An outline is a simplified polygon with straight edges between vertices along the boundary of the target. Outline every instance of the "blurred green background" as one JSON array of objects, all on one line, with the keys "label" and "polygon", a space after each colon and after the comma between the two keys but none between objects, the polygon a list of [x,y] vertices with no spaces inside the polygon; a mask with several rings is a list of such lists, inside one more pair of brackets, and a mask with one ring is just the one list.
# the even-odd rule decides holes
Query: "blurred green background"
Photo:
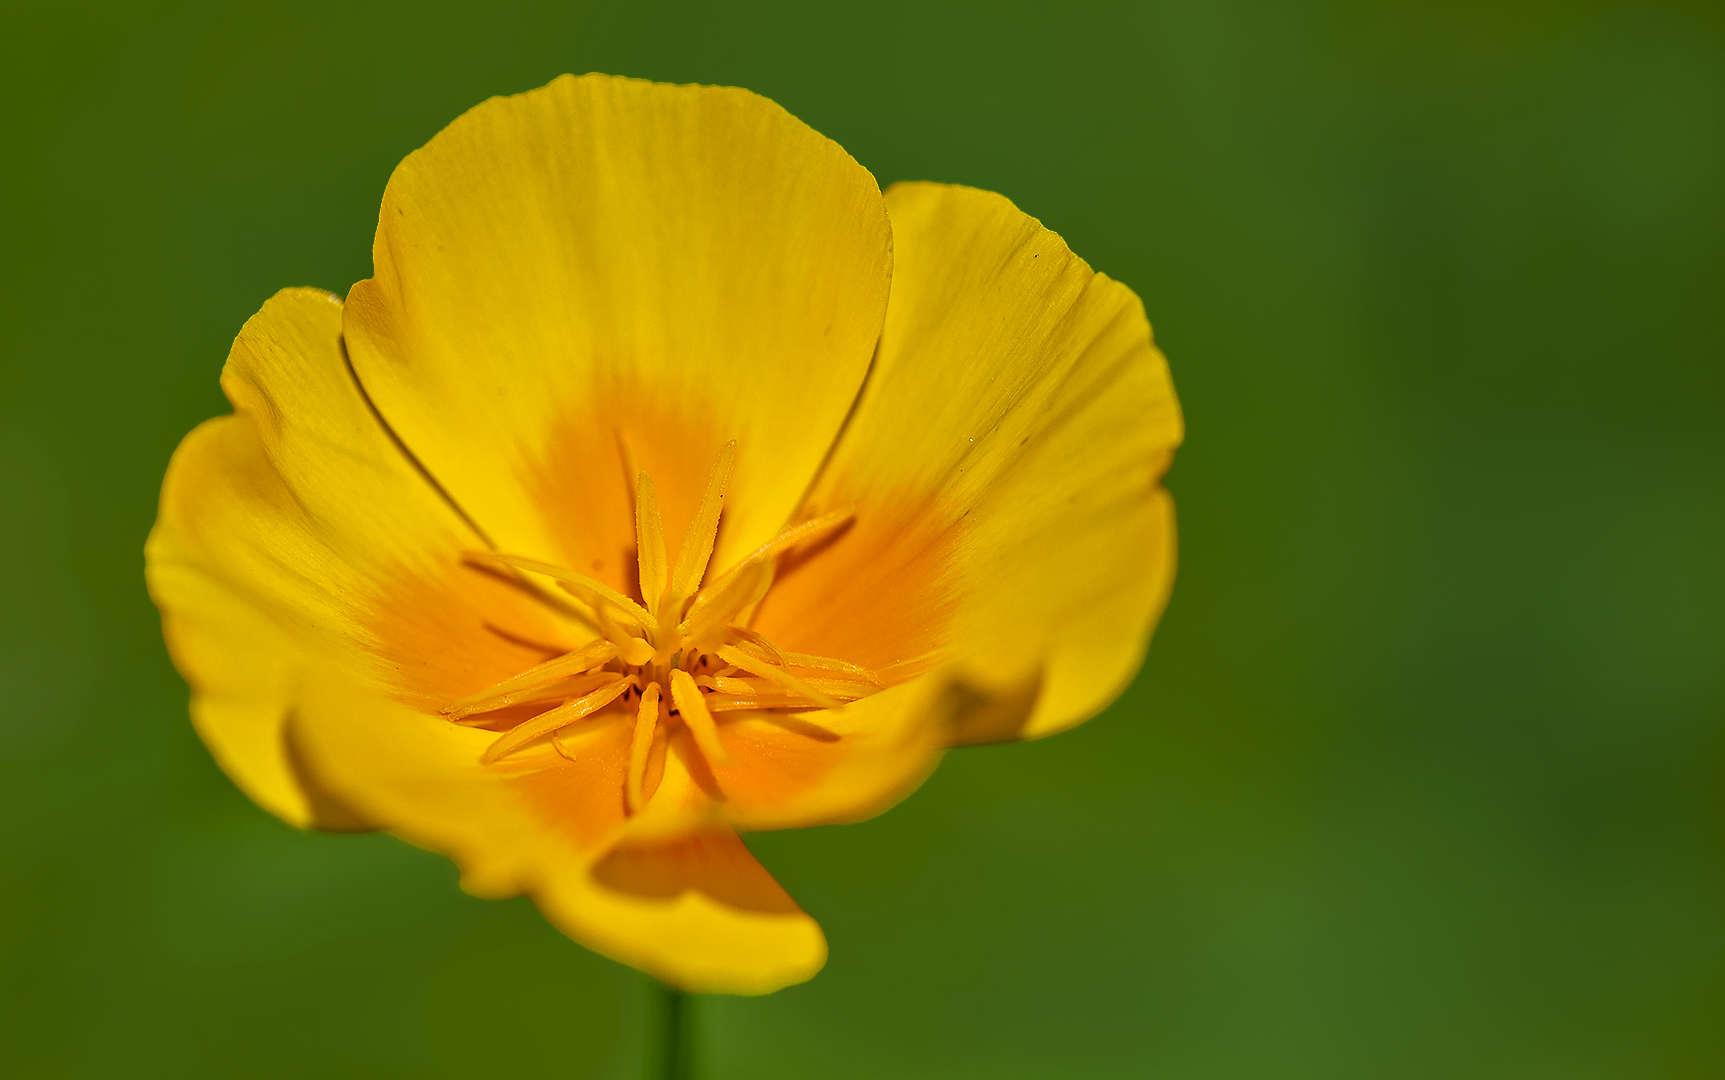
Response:
[{"label": "blurred green background", "polygon": [[237,328],[279,286],[346,287],[366,275],[377,204],[394,163],[471,104],[585,70],[752,87],[838,140],[880,178],[959,181],[1002,191],[1144,297],[1188,413],[1190,436],[1170,479],[1182,517],[1181,579],[1145,670],[1127,696],[1093,724],[1040,744],[957,752],[910,801],[870,824],[751,837],[752,847],[828,930],[833,959],[816,981],[764,999],[702,999],[696,1010],[700,1078],[1713,1078],[1725,1073],[1725,23],[1717,4],[1176,0],[1148,3],[373,4],[5,3],[0,18],[6,132],[1,167],[0,687],[0,1071],[19,1077],[638,1077],[644,984],[550,931],[526,902],[482,903],[459,893],[450,864],[388,838],[298,834],[253,807],[218,773],[193,734],[141,580],[141,550],[165,462],[182,433],[224,407],[215,379]]}]

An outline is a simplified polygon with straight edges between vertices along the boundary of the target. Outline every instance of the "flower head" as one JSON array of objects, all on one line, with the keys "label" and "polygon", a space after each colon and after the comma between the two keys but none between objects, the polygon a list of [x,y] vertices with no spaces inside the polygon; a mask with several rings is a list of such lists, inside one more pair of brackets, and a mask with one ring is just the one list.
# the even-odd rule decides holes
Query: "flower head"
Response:
[{"label": "flower head", "polygon": [[261,805],[299,826],[387,830],[455,858],[473,894],[531,894],[550,920],[575,939],[687,989],[761,993],[813,975],[827,952],[820,929],[749,854],[738,833],[862,819],[904,797],[952,745],[1046,735],[1082,721],[1111,701],[1137,668],[1173,576],[1173,510],[1160,481],[1182,432],[1178,406],[1137,297],[1076,259],[1059,239],[997,195],[963,187],[903,183],[885,192],[838,146],[750,92],[588,76],[480,104],[399,165],[385,193],[374,249],[375,275],[340,297],[294,289],[273,297],[237,337],[221,381],[235,412],[192,431],[170,464],[146,561],[173,658],[193,688],[193,721],[221,765]]}]

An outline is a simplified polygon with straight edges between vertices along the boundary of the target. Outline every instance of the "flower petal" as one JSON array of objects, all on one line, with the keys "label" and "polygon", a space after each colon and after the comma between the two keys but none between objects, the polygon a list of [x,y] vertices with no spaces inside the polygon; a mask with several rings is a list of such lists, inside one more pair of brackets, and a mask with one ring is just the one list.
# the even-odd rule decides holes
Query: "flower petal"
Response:
[{"label": "flower petal", "polygon": [[[1173,504],[1159,483],[1182,436],[1182,421],[1165,362],[1153,345],[1140,302],[1128,288],[1094,272],[1052,233],[998,195],[968,188],[920,183],[895,185],[886,195],[896,237],[893,293],[875,369],[805,513],[854,505],[859,534],[872,518],[897,521],[915,504],[928,540],[877,542],[876,575],[920,574],[924,594],[942,597],[945,632],[938,649],[952,662],[946,674],[978,699],[952,736],[955,743],[1039,736],[1079,723],[1112,700],[1136,670],[1173,579]],[[825,640],[796,640],[787,611],[816,608],[840,583],[792,573],[770,595],[756,622],[785,647],[854,659]],[[868,551],[844,555],[845,537],[833,546],[832,564],[868,565]]]},{"label": "flower petal", "polygon": [[[194,688],[191,709],[193,725],[219,765],[251,799],[270,812],[301,828],[321,825],[309,790],[288,756],[282,731],[300,662],[298,646],[286,632],[196,562],[176,550],[176,534],[159,524],[149,543],[149,589],[163,616],[164,636],[175,664]],[[174,470],[186,470],[195,457],[219,456],[235,418],[225,417],[207,422],[187,436],[174,460]]]},{"label": "flower petal", "polygon": [[374,251],[375,276],[351,290],[345,326],[356,370],[381,411],[428,468],[502,549],[573,567],[627,593],[634,589],[632,492],[637,468],[653,476],[673,549],[698,502],[709,470],[728,439],[740,446],[714,565],[722,566],[774,535],[800,499],[856,394],[882,326],[890,277],[891,233],[874,179],[839,147],[764,98],[733,88],[667,85],[591,74],[479,105],[398,166],[385,194]]},{"label": "flower petal", "polygon": [[583,831],[598,815],[574,804],[599,798],[616,806],[611,821],[620,823],[629,726],[620,716],[576,746],[570,759],[551,749],[525,754],[515,770],[482,767],[478,758],[493,735],[441,721],[370,693],[357,683],[327,680],[310,685],[292,726],[292,743],[342,798],[394,833],[457,861],[466,891],[491,899],[527,892],[553,924],[580,943],[685,989],[698,992],[765,993],[809,978],[823,965],[827,950],[820,930],[747,851],[734,832],[718,826],[679,836],[615,843],[621,833]]},{"label": "flower petal", "polygon": [[308,668],[333,665],[425,706],[439,705],[530,666],[545,654],[524,642],[571,632],[515,584],[462,567],[462,552],[479,541],[393,442],[351,379],[340,345],[340,300],[315,289],[279,292],[241,329],[224,370],[223,387],[236,412],[199,427],[181,443],[165,477],[158,520],[145,549],[148,579],[174,660],[193,688],[195,721],[223,767],[265,807],[298,824],[341,825],[342,815],[317,812],[316,781],[289,761],[280,732]]}]

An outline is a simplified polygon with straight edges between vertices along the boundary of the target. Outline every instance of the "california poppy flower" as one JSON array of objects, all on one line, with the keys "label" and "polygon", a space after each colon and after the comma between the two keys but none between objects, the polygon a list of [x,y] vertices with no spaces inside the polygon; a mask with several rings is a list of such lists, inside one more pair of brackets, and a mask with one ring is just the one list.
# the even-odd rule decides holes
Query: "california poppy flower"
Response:
[{"label": "california poppy flower", "polygon": [[193,722],[221,765],[257,803],[298,826],[386,830],[454,858],[475,895],[530,894],[551,921],[580,942],[689,990],[763,992],[810,977],[825,961],[823,933],[748,852],[738,833],[865,819],[909,793],[953,745],[1048,735],[1096,714],[1136,671],[1173,576],[1173,509],[1160,481],[1182,432],[1178,405],[1138,299],[1000,196],[964,187],[901,183],[884,192],[848,154],[768,100],[739,89],[658,84],[593,75],[476,106],[397,167],[383,198],[371,277],[342,298],[305,288],[278,293],[240,331],[221,379],[234,411],[188,434],[169,466],[146,562],[171,654],[193,689]]}]

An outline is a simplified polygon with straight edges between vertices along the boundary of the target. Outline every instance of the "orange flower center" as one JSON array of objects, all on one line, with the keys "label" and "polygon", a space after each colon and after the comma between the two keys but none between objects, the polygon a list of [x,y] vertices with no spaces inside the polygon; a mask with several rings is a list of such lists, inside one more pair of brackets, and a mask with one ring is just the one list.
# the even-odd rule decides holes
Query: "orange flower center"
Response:
[{"label": "orange flower center", "polygon": [[623,795],[631,814],[644,804],[643,783],[656,729],[683,727],[709,764],[729,761],[713,714],[740,710],[802,710],[834,707],[875,692],[882,684],[876,673],[839,659],[784,651],[747,624],[772,585],[779,555],[834,533],[853,519],[853,511],[841,510],[789,527],[716,578],[704,582],[736,453],[736,442],[727,443],[714,466],[674,567],[669,566],[654,484],[644,471],[636,476],[635,511],[640,602],[580,573],[536,560],[493,552],[471,554],[551,579],[575,599],[577,612],[598,635],[594,640],[480,692],[450,703],[441,710],[453,721],[518,704],[562,699],[561,703],[505,732],[486,749],[481,761],[491,763],[546,735],[566,755],[556,735],[562,728],[614,706],[633,710],[634,726]]}]

